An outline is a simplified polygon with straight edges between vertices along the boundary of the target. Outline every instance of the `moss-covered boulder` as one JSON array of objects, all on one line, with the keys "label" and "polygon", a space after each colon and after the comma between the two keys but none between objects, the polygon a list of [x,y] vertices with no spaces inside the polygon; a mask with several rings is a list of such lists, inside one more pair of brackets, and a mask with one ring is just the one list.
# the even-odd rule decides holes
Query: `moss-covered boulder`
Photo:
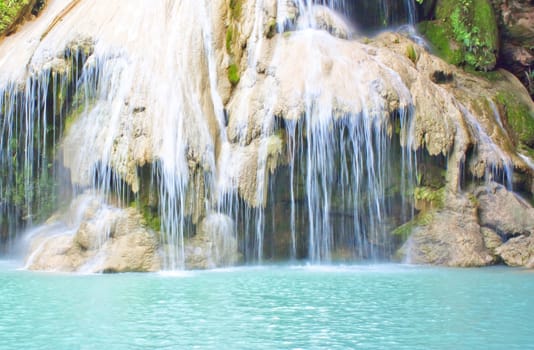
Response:
[{"label": "moss-covered boulder", "polygon": [[467,65],[479,70],[487,71],[493,69],[497,62],[499,43],[499,39],[497,23],[493,8],[489,0],[439,0],[435,12],[436,19],[432,21],[425,21],[420,23],[419,30],[430,42],[438,54],[451,64],[460,65]]},{"label": "moss-covered boulder", "polygon": [[530,107],[530,106],[522,101],[518,95],[508,91],[501,91],[496,96],[496,101],[504,113],[500,113],[506,116],[507,125],[510,130],[515,136],[520,146],[525,145],[531,148],[534,147],[534,112]]},{"label": "moss-covered boulder", "polygon": [[0,38],[11,33],[17,24],[21,22],[26,15],[30,14],[37,14],[44,5],[46,1],[42,0],[0,0]]}]

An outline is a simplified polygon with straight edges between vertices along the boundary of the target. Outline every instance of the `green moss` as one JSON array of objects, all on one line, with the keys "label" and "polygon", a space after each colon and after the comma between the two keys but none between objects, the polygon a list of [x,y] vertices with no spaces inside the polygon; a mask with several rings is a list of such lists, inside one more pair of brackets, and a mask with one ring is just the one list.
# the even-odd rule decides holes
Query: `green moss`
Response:
[{"label": "green moss", "polygon": [[445,192],[445,187],[437,189],[431,187],[424,186],[420,187],[416,187],[414,191],[414,199],[424,201],[431,203],[434,208],[441,208],[444,206]]},{"label": "green moss", "polygon": [[240,80],[240,76],[238,66],[234,63],[235,64],[231,64],[228,68],[228,78],[231,84],[235,86],[236,85],[238,84]]},{"label": "green moss", "polygon": [[510,92],[501,92],[496,95],[496,101],[503,111],[507,125],[513,132],[519,141],[521,143],[529,147],[534,147],[534,111],[513,94]]},{"label": "green moss", "polygon": [[402,225],[401,225],[390,233],[394,236],[400,237],[404,239],[408,238],[413,231],[413,229],[417,227],[429,225],[432,221],[434,213],[430,211],[428,212],[423,212],[418,215],[413,219]]},{"label": "green moss", "polygon": [[151,229],[156,232],[160,232],[161,228],[161,221],[160,216],[157,205],[156,206],[148,204],[145,200],[144,201],[141,196],[135,200],[130,203],[130,207],[137,209],[142,216],[143,219],[142,222],[147,228]]},{"label": "green moss", "polygon": [[458,65],[463,62],[463,53],[459,46],[454,43],[450,44],[450,36],[445,27],[443,22],[435,21],[429,21],[427,22],[421,22],[418,27],[420,32],[424,35],[431,44],[437,55],[446,61],[451,64]]},{"label": "green moss", "polygon": [[233,29],[231,26],[227,28],[226,33],[226,47],[227,53],[231,54],[232,49],[233,35]]},{"label": "green moss", "polygon": [[6,34],[19,19],[24,15],[30,4],[31,0],[0,0],[0,36]]},{"label": "green moss", "polygon": [[277,28],[277,24],[275,19],[270,19],[268,23],[268,27],[266,37],[270,39],[271,38],[276,34]]},{"label": "green moss", "polygon": [[493,69],[496,63],[496,56],[498,41],[498,33],[495,18],[491,4],[484,0],[462,0],[455,7],[450,16],[452,28],[456,41],[463,45],[465,53],[465,60],[467,64],[485,71]]},{"label": "green moss", "polygon": [[92,101],[90,105],[83,104],[79,104],[78,106],[75,106],[72,110],[71,109],[65,119],[64,124],[64,133],[67,134],[74,122],[81,116],[84,111],[89,110],[92,108]]},{"label": "green moss", "polygon": [[242,4],[243,0],[230,0],[230,3],[231,15],[233,19],[238,19],[241,17],[242,11]]},{"label": "green moss", "polygon": [[469,66],[465,66],[465,71],[466,71],[481,78],[488,80],[490,82],[496,82],[500,81],[504,79],[502,74],[499,70],[491,71],[481,71]]},{"label": "green moss", "polygon": [[156,232],[159,232],[161,229],[161,222],[159,214],[157,208],[149,207],[150,206],[145,206],[141,208],[141,210],[145,225]]},{"label": "green moss", "polygon": [[240,80],[240,76],[239,67],[236,62],[240,61],[241,54],[239,51],[239,47],[233,44],[236,39],[236,31],[239,26],[239,19],[242,13],[242,4],[243,0],[230,0],[229,6],[230,8],[230,20],[228,25],[226,29],[226,40],[225,44],[226,50],[229,56],[232,63],[228,66],[227,75],[229,82],[234,86],[238,84]]},{"label": "green moss", "polygon": [[417,62],[419,57],[418,54],[413,45],[408,45],[406,49],[406,55],[415,65]]},{"label": "green moss", "polygon": [[436,11],[436,21],[424,22],[420,25],[420,30],[434,46],[440,56],[450,63],[458,65],[468,65],[483,71],[492,70],[496,65],[498,49],[498,31],[496,18],[490,0],[443,0],[438,3]]}]

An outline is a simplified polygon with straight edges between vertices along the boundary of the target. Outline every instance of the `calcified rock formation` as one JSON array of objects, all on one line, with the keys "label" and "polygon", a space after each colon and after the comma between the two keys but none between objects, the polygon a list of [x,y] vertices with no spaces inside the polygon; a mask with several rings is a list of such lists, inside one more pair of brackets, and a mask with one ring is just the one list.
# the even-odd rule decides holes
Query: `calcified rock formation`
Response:
[{"label": "calcified rock formation", "polygon": [[161,261],[158,251],[158,244],[154,233],[146,228],[140,215],[133,208],[119,209],[103,204],[101,198],[87,194],[77,198],[72,204],[68,211],[51,218],[46,224],[31,232],[26,239],[30,241],[30,254],[27,259],[26,268],[34,270],[47,270],[71,272],[75,271],[86,272],[101,272],[158,271],[161,266]]},{"label": "calcified rock formation", "polygon": [[450,195],[445,199],[446,205],[432,216],[425,225],[416,228],[405,245],[405,253],[411,263],[424,263],[454,266],[483,266],[492,263],[494,259],[487,250],[476,215],[476,207],[466,196]]},{"label": "calcified rock formation", "polygon": [[[55,161],[58,169],[66,168],[66,185],[75,193],[90,187],[105,198],[119,218],[104,221],[113,227],[123,218],[129,225],[127,230],[111,231],[95,228],[82,219],[79,228],[36,238],[27,261],[32,269],[78,270],[90,265],[94,271],[155,270],[159,265],[155,244],[160,248],[163,268],[204,268],[236,263],[242,257],[248,261],[260,261],[265,258],[306,258],[318,262],[332,259],[389,258],[405,236],[392,234],[394,228],[414,218],[413,198],[420,202],[416,209],[431,218],[423,223],[415,217],[411,226],[421,227],[403,250],[420,262],[465,266],[490,264],[496,260],[485,250],[483,233],[473,204],[464,192],[466,175],[475,181],[494,180],[513,186],[513,170],[522,175],[521,185],[530,190],[532,170],[510,135],[504,108],[498,97],[500,91],[515,91],[529,114],[534,110],[527,93],[510,74],[500,71],[498,84],[472,76],[435,58],[411,40],[398,33],[385,33],[375,38],[363,38],[329,8],[295,1],[158,1],[134,0],[126,2],[52,0],[40,17],[0,44],[0,87],[4,96],[14,96],[34,107],[20,110],[10,98],[2,99],[3,117],[8,124],[22,115],[31,121],[20,131],[32,137],[53,120],[55,148],[52,152],[45,146],[16,163],[3,155],[2,166],[16,170],[41,158],[41,166],[23,174],[28,179],[43,178],[42,165]],[[472,241],[452,256],[440,253],[436,259],[427,256],[425,246],[446,241],[452,251],[466,240]],[[446,194],[447,205],[436,209],[436,193]],[[445,176],[432,176],[431,167],[446,171]],[[26,208],[32,208],[33,197],[26,195]],[[13,147],[6,143],[1,154],[9,154]],[[461,217],[447,228],[440,224]]]}]

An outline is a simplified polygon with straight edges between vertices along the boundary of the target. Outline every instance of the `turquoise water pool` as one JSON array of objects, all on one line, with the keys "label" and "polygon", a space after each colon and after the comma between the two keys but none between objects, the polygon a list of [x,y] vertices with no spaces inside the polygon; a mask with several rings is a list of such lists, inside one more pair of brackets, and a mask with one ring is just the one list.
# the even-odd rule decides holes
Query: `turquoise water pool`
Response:
[{"label": "turquoise water pool", "polygon": [[75,275],[19,271],[14,264],[0,263],[0,349],[335,349],[534,349],[534,273],[525,270],[508,268],[450,269],[398,265],[316,266],[283,266],[249,267],[207,271],[153,274]]}]

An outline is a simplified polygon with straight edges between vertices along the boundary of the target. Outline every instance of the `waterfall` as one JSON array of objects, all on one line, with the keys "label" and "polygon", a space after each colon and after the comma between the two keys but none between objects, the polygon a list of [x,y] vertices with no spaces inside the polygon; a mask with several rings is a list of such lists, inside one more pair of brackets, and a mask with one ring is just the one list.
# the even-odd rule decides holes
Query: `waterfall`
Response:
[{"label": "waterfall", "polygon": [[[352,22],[360,30],[365,32],[370,31],[382,30],[389,27],[407,25],[411,27],[416,23],[417,18],[414,0],[363,0],[357,1],[335,0],[296,0],[292,1],[284,0],[277,0],[277,26],[279,33],[289,28],[297,28],[301,29],[308,28],[316,28],[321,25],[316,22],[315,13],[318,7],[327,8],[341,15]],[[298,14],[300,17],[300,23],[293,23]],[[415,30],[410,30],[415,33]]]},{"label": "waterfall", "polygon": [[[130,20],[140,24],[124,33],[120,26],[127,23],[128,16],[120,13],[118,6],[108,9],[106,16],[113,17],[117,30],[101,29],[102,37],[84,47],[79,43],[70,44],[59,66],[38,71],[27,80],[23,94],[13,84],[3,88],[1,104],[3,113],[1,161],[5,172],[2,190],[20,196],[27,213],[21,214],[4,200],[2,204],[2,216],[10,224],[9,237],[13,237],[21,227],[14,218],[24,216],[24,226],[33,226],[33,208],[47,202],[53,208],[57,207],[54,200],[61,191],[65,199],[75,198],[89,189],[118,206],[126,206],[143,192],[155,192],[164,249],[164,267],[170,269],[183,268],[185,240],[199,222],[195,217],[211,212],[226,214],[241,231],[240,245],[246,259],[261,261],[265,250],[265,235],[275,235],[276,226],[262,202],[275,195],[275,177],[265,176],[271,144],[260,141],[257,158],[255,196],[259,205],[251,206],[239,198],[231,168],[234,155],[225,159],[233,150],[228,141],[223,104],[218,93],[210,7],[206,2],[199,6],[184,2],[173,2],[148,8],[140,0],[138,9],[129,11]],[[303,120],[283,125],[287,136],[290,201],[290,258],[307,258],[314,262],[329,261],[335,247],[354,249],[354,257],[376,258],[391,253],[386,237],[387,225],[385,219],[391,210],[386,191],[394,182],[390,175],[391,131],[393,127],[387,119],[376,118],[371,110],[361,115],[347,115],[333,122],[331,101],[320,102],[320,96],[310,91]],[[298,30],[314,28],[313,8],[317,5],[348,15],[349,5],[344,1],[296,1],[300,19]],[[262,1],[257,1],[255,27],[248,49],[249,67],[256,66],[262,47]],[[136,143],[140,126],[135,124],[136,114],[162,115],[143,127],[153,130],[150,145]],[[146,152],[146,157],[155,159],[150,168],[150,182],[141,183],[140,164],[132,167],[132,152]],[[193,63],[199,61],[208,80],[184,81]],[[188,41],[163,43],[146,41],[172,32],[181,33]],[[125,50],[105,42],[119,43],[124,35],[137,38],[145,47],[136,44]],[[176,17],[181,12],[200,18],[200,26],[186,27]],[[262,132],[268,137],[273,131],[276,117],[272,110],[265,119]],[[162,15],[163,33],[144,24],[147,17]],[[33,55],[32,66],[38,67],[49,60],[46,51],[51,48],[44,48]],[[161,53],[156,61],[142,59],[135,54],[151,48]],[[413,164],[408,161],[398,165],[403,173],[412,173]],[[278,1],[279,23],[284,23],[284,2]],[[65,41],[52,31],[45,42]],[[191,51],[187,44],[198,41],[200,51]],[[71,11],[89,11],[88,4],[83,3]],[[341,224],[331,217],[336,209],[343,218]],[[400,123],[410,123],[410,113],[403,113]],[[299,206],[297,196],[306,197],[306,206]],[[301,243],[306,242],[306,253],[298,252]],[[208,85],[208,102],[201,88]],[[411,180],[409,175],[401,183],[407,187]],[[44,192],[43,183],[50,183],[51,188]],[[196,122],[195,131],[185,130]],[[274,97],[267,107],[273,109]],[[35,191],[36,182],[43,192]],[[191,148],[193,137],[197,148]],[[180,57],[177,52],[190,52]],[[68,72],[61,70],[66,63]]]},{"label": "waterfall", "polygon": [[[394,210],[399,210],[388,192],[392,187],[401,188],[402,193],[413,191],[416,165],[409,134],[413,120],[413,110],[408,107],[399,111],[398,120],[400,133],[392,138],[391,130],[395,128],[385,113],[377,112],[386,110],[379,98],[359,102],[370,107],[360,114],[334,115],[334,101],[331,95],[321,91],[321,71],[310,71],[305,86],[306,94],[304,98],[305,110],[301,119],[297,121],[285,120],[277,121],[272,111],[279,97],[275,96],[264,101],[266,111],[261,128],[266,138],[281,129],[285,135],[288,163],[283,173],[270,179],[264,176],[268,154],[265,145],[259,148],[256,180],[261,183],[257,186],[256,201],[261,203],[264,197],[271,199],[271,205],[277,196],[277,187],[286,188],[289,193],[289,241],[283,249],[291,259],[308,259],[315,263],[328,262],[334,259],[379,259],[392,255],[393,247],[388,233],[395,223],[388,220]],[[279,253],[268,246],[279,246],[277,236],[282,229],[273,204],[270,208],[248,208],[240,210],[238,201],[226,200],[236,209],[222,211],[235,213],[235,222],[246,222],[240,229],[246,233],[241,246],[246,258],[261,260],[266,253],[271,259]],[[277,27],[279,31],[305,31],[320,28],[315,19],[317,4],[347,14],[345,1],[277,1]],[[247,71],[255,77],[258,63],[257,46],[263,45],[261,39],[248,46],[250,52]],[[412,203],[404,202],[404,195],[401,209],[405,221],[413,216]],[[310,36],[308,60],[314,62],[314,57],[322,52],[315,47]],[[273,47],[272,65],[278,65],[280,47]],[[402,175],[400,180],[391,175],[393,168]],[[247,106],[237,110],[244,114],[248,113]],[[360,88],[357,81],[351,81],[355,89]],[[299,20],[292,24],[295,14],[299,14]],[[311,67],[320,67],[322,62],[318,61]],[[409,96],[409,92],[403,91],[398,93]],[[397,146],[402,138],[404,147]],[[266,220],[271,210],[271,222]],[[401,82],[398,89],[406,89]],[[269,187],[260,184],[268,181]],[[242,136],[242,142],[246,142],[246,137]],[[261,16],[256,23],[261,23]]]},{"label": "waterfall", "polygon": [[[321,118],[320,106],[310,106],[305,119],[300,123],[292,123],[286,126],[289,140],[291,199],[291,255],[296,255],[297,237],[308,241],[308,257],[312,262],[331,261],[334,250],[348,247],[352,258],[362,258],[375,259],[387,256],[393,252],[387,234],[388,224],[387,219],[390,215],[392,202],[387,193],[392,186],[408,187],[413,185],[413,164],[410,150],[399,152],[408,157],[397,162],[391,157],[399,151],[388,134],[388,123],[385,119],[374,118],[367,114],[343,117],[332,124],[329,118]],[[296,229],[296,211],[308,219],[307,237],[303,237]],[[297,209],[296,194],[299,190],[296,182],[304,182],[305,207]],[[399,115],[398,122],[405,125],[410,123],[411,114],[406,111]],[[403,176],[399,178],[390,174],[398,174],[399,170]],[[402,132],[407,133],[408,127]]]},{"label": "waterfall", "polygon": [[[165,270],[183,269],[196,251],[209,251],[209,266],[217,266],[216,261],[232,262],[231,251],[238,249],[247,264],[282,259],[305,259],[313,263],[391,258],[399,244],[390,231],[414,218],[414,189],[418,180],[418,146],[415,138],[416,108],[411,90],[399,70],[414,72],[413,61],[398,53],[398,72],[376,52],[383,50],[354,40],[368,19],[373,30],[415,22],[414,1],[361,1],[325,0],[245,1],[240,15],[218,12],[227,7],[226,1],[161,1],[133,0],[126,6],[118,2],[80,1],[63,19],[62,0],[55,1],[42,20],[51,26],[36,42],[32,53],[10,51],[8,57],[27,63],[27,70],[10,76],[3,73],[6,60],[0,62],[0,189],[4,194],[0,201],[0,241],[12,242],[18,233],[43,223],[56,210],[69,213],[65,204],[90,195],[98,202],[95,218],[135,207],[158,241]],[[511,183],[512,161],[471,113],[458,103],[472,135],[479,143],[486,179]],[[61,227],[72,237],[85,218],[77,214],[75,224],[34,231],[55,236]],[[112,233],[106,233],[95,241],[96,250],[105,245]],[[233,64],[241,75],[234,81],[226,76]],[[370,7],[379,18],[362,19]],[[113,231],[101,222],[102,231]]]},{"label": "waterfall", "polygon": [[[0,241],[7,242],[7,248],[12,244],[16,234],[21,228],[31,227],[33,223],[42,221],[55,210],[60,193],[58,185],[61,168],[57,161],[59,141],[65,127],[65,101],[71,97],[73,78],[78,76],[80,64],[84,61],[83,52],[71,57],[73,63],[67,67],[62,67],[62,72],[51,67],[46,67],[40,72],[30,75],[22,85],[5,81],[0,83],[0,116],[1,120],[0,139],[0,162],[1,174],[0,191],[2,195],[0,202]],[[71,56],[66,51],[65,56]]]}]

